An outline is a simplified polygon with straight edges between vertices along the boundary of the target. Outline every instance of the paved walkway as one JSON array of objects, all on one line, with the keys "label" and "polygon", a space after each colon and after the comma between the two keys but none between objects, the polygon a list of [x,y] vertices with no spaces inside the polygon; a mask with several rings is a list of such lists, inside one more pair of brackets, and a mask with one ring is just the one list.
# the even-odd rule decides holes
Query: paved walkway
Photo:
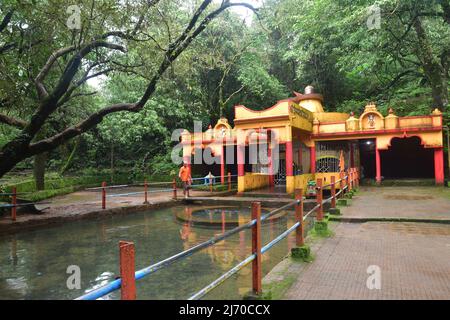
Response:
[{"label": "paved walkway", "polygon": [[[368,222],[364,223],[336,223],[334,229],[335,234],[332,238],[321,240],[312,246],[316,259],[311,264],[295,264],[291,267],[298,278],[284,296],[284,299],[450,299],[450,225],[429,223],[379,222]],[[430,188],[389,188],[364,188],[354,200],[352,206],[343,209],[344,217],[348,215],[370,217],[376,216],[395,217],[425,217],[446,218],[450,216],[450,197],[446,197],[448,189]],[[369,266],[379,266],[381,273],[381,290],[367,288],[367,280],[370,275],[367,271]],[[418,197],[412,198],[415,193]]]},{"label": "paved walkway", "polygon": [[344,217],[361,218],[414,218],[437,219],[450,219],[450,189],[439,187],[361,187],[351,206],[344,209]]}]

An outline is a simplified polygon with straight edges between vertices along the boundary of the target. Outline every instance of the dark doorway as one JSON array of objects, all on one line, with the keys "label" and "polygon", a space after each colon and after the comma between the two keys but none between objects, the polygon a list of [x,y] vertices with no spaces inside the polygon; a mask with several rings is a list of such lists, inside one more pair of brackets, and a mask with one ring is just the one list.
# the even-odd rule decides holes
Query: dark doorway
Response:
[{"label": "dark doorway", "polygon": [[433,149],[426,149],[421,144],[421,139],[417,137],[411,137],[409,138],[392,138],[391,145],[388,150],[380,151],[381,161],[381,171],[382,175],[385,179],[418,178],[434,178],[434,154]]},{"label": "dark doorway", "polygon": [[374,139],[367,139],[363,140],[359,140],[360,158],[361,169],[362,179],[375,179],[376,175],[376,143]]}]

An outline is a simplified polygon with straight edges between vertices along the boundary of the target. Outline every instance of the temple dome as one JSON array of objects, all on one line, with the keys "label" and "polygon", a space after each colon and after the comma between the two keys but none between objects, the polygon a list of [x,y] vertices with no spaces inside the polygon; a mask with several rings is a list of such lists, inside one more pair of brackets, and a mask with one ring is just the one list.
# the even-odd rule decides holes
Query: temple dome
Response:
[{"label": "temple dome", "polygon": [[323,103],[323,96],[320,94],[315,93],[315,90],[313,86],[309,85],[305,88],[304,92],[306,93],[297,96],[299,103],[300,106],[314,113],[323,113],[324,111],[322,103]]}]

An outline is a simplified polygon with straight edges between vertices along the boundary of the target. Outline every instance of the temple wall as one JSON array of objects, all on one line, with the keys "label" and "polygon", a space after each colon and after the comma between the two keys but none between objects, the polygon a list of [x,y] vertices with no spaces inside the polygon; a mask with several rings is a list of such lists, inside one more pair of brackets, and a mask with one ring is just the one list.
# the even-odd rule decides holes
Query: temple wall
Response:
[{"label": "temple wall", "polygon": [[303,189],[303,193],[306,194],[307,185],[308,181],[313,180],[315,175],[313,174],[304,174],[300,175],[296,175],[294,178],[294,189],[299,189],[299,188]]},{"label": "temple wall", "polygon": [[269,175],[260,174],[252,173],[246,173],[244,177],[239,177],[238,184],[238,192],[243,192],[257,189],[269,186]]},{"label": "temple wall", "polygon": [[[331,177],[334,176],[335,176],[336,181],[338,181],[340,179],[339,172],[331,172],[327,173],[316,173],[315,176],[315,180],[319,179],[323,179],[323,185],[327,185],[331,183]],[[323,188],[326,189],[331,189],[331,186],[327,186],[329,187]],[[337,184],[337,188],[339,188],[339,184]]]},{"label": "temple wall", "polygon": [[[416,136],[420,138],[425,148],[434,148],[443,146],[443,137],[442,132],[424,132],[411,134],[406,135],[406,137]],[[405,138],[404,134],[392,135],[379,135],[376,137],[377,143],[377,148],[382,150],[386,150],[390,147],[392,138]]]}]

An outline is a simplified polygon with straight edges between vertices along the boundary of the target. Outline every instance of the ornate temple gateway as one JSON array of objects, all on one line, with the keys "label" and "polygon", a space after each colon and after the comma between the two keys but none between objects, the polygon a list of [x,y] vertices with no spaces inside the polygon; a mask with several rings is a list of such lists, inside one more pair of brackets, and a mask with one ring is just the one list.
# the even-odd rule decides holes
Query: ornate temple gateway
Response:
[{"label": "ornate temple gateway", "polygon": [[216,176],[221,176],[223,182],[228,171],[238,175],[238,191],[241,192],[273,185],[285,186],[287,193],[293,193],[295,188],[305,188],[309,180],[320,178],[330,181],[330,176],[337,176],[342,169],[358,168],[362,179],[373,179],[379,184],[385,179],[401,179],[407,178],[434,179],[437,185],[444,184],[443,121],[442,114],[437,108],[431,115],[400,117],[396,116],[392,108],[385,116],[378,111],[375,103],[369,103],[361,115],[323,111],[323,95],[315,93],[313,87],[308,86],[303,94],[295,93],[295,97],[280,101],[270,108],[257,112],[240,105],[235,107],[234,129],[225,118],[220,119],[214,128],[210,127],[206,132],[192,133],[185,131],[182,136],[184,162],[192,163],[194,171],[211,172]]}]

